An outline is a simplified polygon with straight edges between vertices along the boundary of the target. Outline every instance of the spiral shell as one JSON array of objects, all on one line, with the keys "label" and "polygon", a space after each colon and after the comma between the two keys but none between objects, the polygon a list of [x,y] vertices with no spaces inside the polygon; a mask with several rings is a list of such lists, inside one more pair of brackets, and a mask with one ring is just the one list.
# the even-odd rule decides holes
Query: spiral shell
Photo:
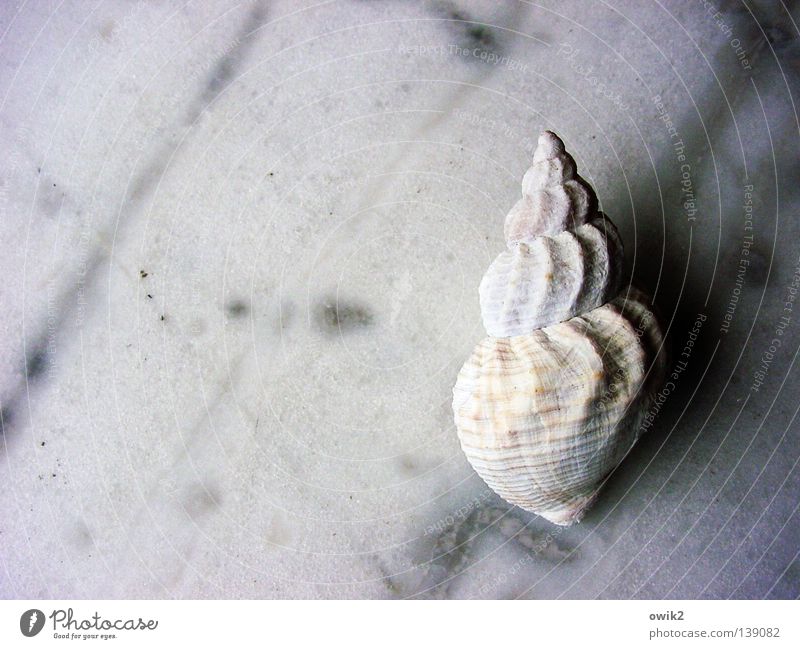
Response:
[{"label": "spiral shell", "polygon": [[541,135],[532,164],[523,181],[523,199],[509,212],[505,227],[508,250],[501,253],[485,274],[480,286],[481,315],[489,336],[479,343],[459,373],[454,389],[453,409],[460,443],[470,463],[487,484],[505,500],[563,526],[579,521],[606,478],[638,439],[642,420],[663,379],[665,361],[662,331],[645,295],[631,287],[619,293],[623,249],[617,230],[607,217],[590,209],[596,202],[591,188],[576,174],[575,165],[558,137],[547,131]]}]

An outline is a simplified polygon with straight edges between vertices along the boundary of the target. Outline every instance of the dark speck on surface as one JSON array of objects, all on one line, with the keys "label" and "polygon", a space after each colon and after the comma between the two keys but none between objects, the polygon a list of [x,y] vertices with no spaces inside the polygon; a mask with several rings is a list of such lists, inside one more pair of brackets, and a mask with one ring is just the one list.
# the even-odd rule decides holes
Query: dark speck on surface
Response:
[{"label": "dark speck on surface", "polygon": [[48,354],[46,348],[42,348],[31,354],[28,359],[26,365],[26,375],[29,381],[37,378],[43,374],[47,366]]},{"label": "dark speck on surface", "polygon": [[215,486],[197,485],[187,494],[183,501],[182,505],[185,512],[193,518],[200,515],[205,514],[220,507],[221,503],[221,495]]},{"label": "dark speck on surface", "polygon": [[[476,49],[497,52],[500,48],[493,31],[488,25],[482,24],[464,11],[449,3],[442,3],[438,12],[447,20],[446,24],[448,28],[458,39],[458,46],[472,50]],[[470,56],[465,57],[459,56],[458,58],[467,62],[480,62],[480,57]]]},{"label": "dark speck on surface", "polygon": [[14,416],[14,412],[10,405],[4,404],[0,409],[0,425],[2,428],[2,432],[4,436],[6,427],[10,426]]},{"label": "dark speck on surface", "polygon": [[493,45],[493,37],[491,31],[485,25],[473,25],[468,28],[467,31],[468,38],[476,45],[490,46]]},{"label": "dark speck on surface", "polygon": [[401,457],[399,461],[401,469],[406,473],[411,474],[415,473],[417,466],[413,459],[410,456],[406,455]]},{"label": "dark speck on surface", "polygon": [[225,308],[228,315],[232,317],[241,317],[247,313],[249,309],[248,304],[243,300],[235,299],[228,302]]},{"label": "dark speck on surface", "polygon": [[373,321],[373,316],[369,309],[363,305],[334,298],[328,298],[321,301],[317,308],[317,319],[321,327],[331,333],[343,332],[371,325]]},{"label": "dark speck on surface", "polygon": [[49,217],[53,217],[57,215],[60,210],[65,197],[64,193],[57,189],[57,183],[44,180],[40,186],[40,190],[38,191],[36,200],[39,208],[43,214]]}]

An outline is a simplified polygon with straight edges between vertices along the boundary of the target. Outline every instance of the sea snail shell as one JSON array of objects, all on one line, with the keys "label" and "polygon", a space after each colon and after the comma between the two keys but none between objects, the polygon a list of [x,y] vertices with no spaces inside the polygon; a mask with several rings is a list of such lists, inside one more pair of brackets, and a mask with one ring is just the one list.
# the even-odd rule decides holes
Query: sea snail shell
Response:
[{"label": "sea snail shell", "polygon": [[576,174],[575,163],[556,134],[546,131],[540,136],[532,165],[523,178],[523,197],[505,218],[505,234],[508,246],[489,267],[479,287],[482,318],[489,336],[480,342],[462,368],[453,391],[453,410],[461,446],[473,468],[496,493],[511,503],[563,526],[578,522],[611,471],[619,464],[640,435],[642,420],[664,378],[665,356],[662,331],[645,295],[630,286],[620,292],[623,246],[613,222],[597,211],[593,189]]}]

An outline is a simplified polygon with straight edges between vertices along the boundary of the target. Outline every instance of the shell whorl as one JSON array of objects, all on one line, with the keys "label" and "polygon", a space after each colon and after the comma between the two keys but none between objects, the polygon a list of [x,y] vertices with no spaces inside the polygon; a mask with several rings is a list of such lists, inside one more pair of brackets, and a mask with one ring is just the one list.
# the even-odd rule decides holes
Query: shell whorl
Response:
[{"label": "shell whorl", "polygon": [[592,211],[596,203],[593,191],[576,173],[574,161],[564,148],[563,141],[548,130],[541,135],[530,167],[523,180],[523,197],[511,211],[504,222],[508,249],[500,254],[486,272],[480,286],[480,301],[484,327],[490,335],[501,337],[519,335],[560,322],[601,305],[614,297],[620,288],[623,253],[622,243],[614,224],[601,213]]},{"label": "shell whorl", "polygon": [[505,500],[562,525],[577,522],[594,497],[602,481],[624,457],[638,437],[645,410],[658,389],[663,371],[662,334],[645,296],[635,289],[584,315],[523,336],[504,338],[487,337],[479,343],[461,370],[454,391],[453,405],[461,446],[474,468],[489,486]]},{"label": "shell whorl", "polygon": [[482,318],[489,336],[479,343],[459,373],[454,389],[453,410],[461,446],[474,469],[494,491],[509,502],[562,525],[578,522],[605,480],[640,435],[642,419],[664,377],[665,357],[662,332],[645,295],[632,288],[619,293],[624,252],[618,232],[608,217],[596,211],[594,191],[576,174],[575,163],[556,134],[546,131],[540,136],[531,167],[523,177],[523,198],[512,208],[505,221],[506,250],[497,257],[483,277],[479,289]]}]

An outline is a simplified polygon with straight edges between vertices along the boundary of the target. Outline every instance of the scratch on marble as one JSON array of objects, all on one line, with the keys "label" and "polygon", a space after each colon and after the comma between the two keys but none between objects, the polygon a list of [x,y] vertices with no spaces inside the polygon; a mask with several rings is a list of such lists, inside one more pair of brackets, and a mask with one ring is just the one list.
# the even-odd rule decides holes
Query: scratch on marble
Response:
[{"label": "scratch on marble", "polygon": [[220,56],[208,75],[203,89],[187,119],[187,123],[193,123],[211,100],[227,87],[235,77],[254,41],[250,36],[261,26],[267,16],[266,5],[257,2],[253,7],[244,24],[228,49]]}]

